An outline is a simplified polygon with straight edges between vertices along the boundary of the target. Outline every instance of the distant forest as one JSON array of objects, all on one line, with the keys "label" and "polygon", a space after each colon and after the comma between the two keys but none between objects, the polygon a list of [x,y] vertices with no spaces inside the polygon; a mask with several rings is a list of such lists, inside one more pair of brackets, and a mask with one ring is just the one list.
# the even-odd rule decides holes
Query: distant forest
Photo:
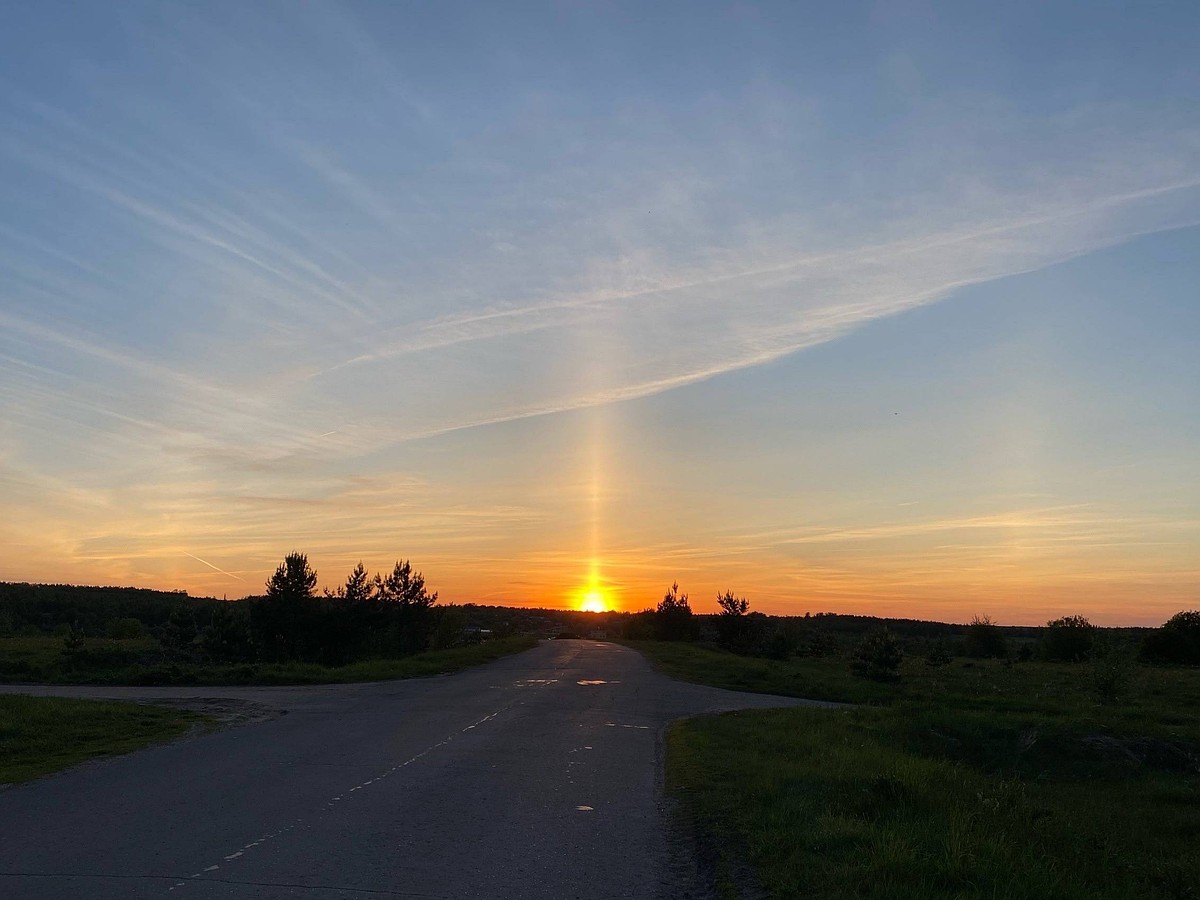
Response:
[{"label": "distant forest", "polygon": [[599,612],[476,605],[440,605],[408,561],[398,561],[390,572],[370,576],[360,564],[335,591],[316,591],[317,577],[302,553],[291,553],[268,580],[264,594],[231,601],[147,589],[13,583],[0,583],[0,637],[57,635],[81,660],[100,641],[140,640],[165,659],[189,664],[301,662],[337,666],[365,659],[396,658],[514,634],[637,640],[696,641],[745,655],[782,659],[798,656],[856,655],[864,643],[884,641],[886,654],[922,655],[931,663],[955,657],[1078,661],[1089,658],[1099,645],[1149,662],[1200,664],[1200,612],[1181,612],[1160,628],[1097,628],[1082,616],[1069,616],[1040,627],[1000,625],[984,615],[967,624],[822,613],[790,617],[768,616],[751,609],[750,601],[727,592],[717,598],[719,614],[694,614],[687,595],[674,584],[655,607],[638,612]]}]

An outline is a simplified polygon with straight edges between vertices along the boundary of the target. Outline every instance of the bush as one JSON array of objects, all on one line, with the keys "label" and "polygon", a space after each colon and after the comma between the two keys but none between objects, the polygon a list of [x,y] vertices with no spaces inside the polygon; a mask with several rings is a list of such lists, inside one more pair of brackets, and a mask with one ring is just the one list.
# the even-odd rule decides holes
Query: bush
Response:
[{"label": "bush", "polygon": [[1141,652],[1144,658],[1151,661],[1190,665],[1200,665],[1200,610],[1179,612],[1158,629],[1147,634],[1143,641]]},{"label": "bush", "polygon": [[1088,658],[1092,650],[1095,628],[1084,616],[1074,615],[1049,621],[1041,638],[1041,654],[1044,659],[1052,661],[1080,662]]},{"label": "bush", "polygon": [[652,640],[656,635],[655,618],[656,614],[652,611],[646,610],[632,615],[624,624],[622,631],[624,638],[630,640]]},{"label": "bush", "polygon": [[948,646],[944,641],[938,641],[929,650],[926,656],[925,661],[926,666],[936,668],[944,666],[948,664],[952,661],[952,655]]},{"label": "bush", "polygon": [[71,623],[67,625],[63,635],[63,648],[66,653],[70,655],[77,655],[84,649],[85,643],[85,633],[82,627],[77,623]]},{"label": "bush", "polygon": [[223,606],[214,609],[209,623],[201,632],[199,637],[200,649],[210,659],[223,662],[246,661],[253,659],[254,653],[249,617],[244,609],[231,606]]},{"label": "bush", "polygon": [[1110,641],[1105,641],[1094,646],[1091,660],[1093,689],[1102,703],[1113,703],[1126,694],[1131,684],[1134,671],[1134,662],[1126,652]]},{"label": "bush", "polygon": [[763,654],[768,658],[776,660],[788,660],[795,652],[795,642],[792,636],[783,628],[775,628],[770,634],[763,648]]},{"label": "bush", "polygon": [[862,640],[855,651],[852,663],[852,671],[858,676],[877,681],[896,681],[899,676],[899,668],[903,658],[903,653],[894,635],[886,627],[869,632]]},{"label": "bush", "polygon": [[1004,658],[1007,654],[1007,640],[997,624],[987,615],[974,617],[967,629],[964,645],[966,655],[975,658]]},{"label": "bush", "polygon": [[191,607],[179,606],[171,612],[166,623],[161,630],[160,639],[164,646],[177,653],[186,651],[195,640],[198,634],[198,628],[195,615]]},{"label": "bush", "polygon": [[808,657],[823,657],[839,654],[840,646],[836,637],[823,629],[819,628],[804,627],[798,634],[796,651],[797,655]]},{"label": "bush", "polygon": [[139,619],[131,617],[111,618],[106,624],[106,631],[109,637],[115,639],[135,639],[144,637],[146,633],[144,625]]}]

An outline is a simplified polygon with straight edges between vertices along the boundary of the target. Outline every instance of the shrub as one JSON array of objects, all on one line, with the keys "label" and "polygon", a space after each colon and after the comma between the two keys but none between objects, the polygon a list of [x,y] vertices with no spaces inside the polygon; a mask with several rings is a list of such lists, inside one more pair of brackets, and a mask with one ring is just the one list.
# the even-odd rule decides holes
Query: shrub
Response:
[{"label": "shrub", "polygon": [[1093,649],[1091,663],[1092,686],[1102,704],[1114,702],[1126,694],[1131,684],[1134,671],[1134,663],[1129,654],[1110,641],[1096,642]]},{"label": "shrub", "polygon": [[63,648],[66,653],[70,655],[77,655],[84,649],[85,643],[85,634],[83,628],[77,623],[70,623],[66,625],[63,635]]},{"label": "shrub", "polygon": [[115,639],[134,639],[144,637],[146,633],[144,625],[139,619],[131,617],[111,618],[106,624],[106,631],[109,637]]},{"label": "shrub", "polygon": [[837,638],[832,634],[820,628],[814,628],[804,627],[798,635],[796,653],[801,656],[812,657],[824,657],[838,654],[840,648]]},{"label": "shrub", "polygon": [[198,629],[195,614],[189,606],[179,606],[171,612],[166,623],[162,628],[160,638],[164,646],[175,652],[181,652],[189,648],[198,635]]},{"label": "shrub", "polygon": [[225,662],[252,660],[254,653],[249,618],[244,610],[230,606],[223,606],[214,609],[209,623],[200,633],[199,639],[201,651],[211,659]]},{"label": "shrub", "polygon": [[1092,649],[1095,627],[1082,615],[1072,615],[1049,621],[1041,638],[1041,654],[1044,659],[1055,661],[1079,662],[1088,658]]},{"label": "shrub", "polygon": [[771,633],[764,646],[763,653],[766,657],[776,660],[788,660],[795,652],[795,641],[785,629],[776,627]]},{"label": "shrub", "polygon": [[1147,634],[1143,641],[1141,653],[1143,657],[1151,661],[1191,665],[1200,665],[1200,610],[1192,610],[1178,613],[1157,629]]},{"label": "shrub", "polygon": [[903,653],[894,635],[886,627],[869,632],[861,641],[855,651],[852,663],[852,670],[857,676],[879,681],[894,681],[898,679]]},{"label": "shrub", "polygon": [[948,646],[944,641],[938,641],[929,650],[925,658],[925,662],[926,666],[937,668],[949,664],[952,660],[952,655]]},{"label": "shrub", "polygon": [[623,635],[627,640],[650,640],[654,638],[656,632],[654,620],[655,612],[648,610],[633,614],[624,624]]},{"label": "shrub", "polygon": [[1007,640],[997,624],[987,615],[974,617],[967,629],[964,645],[966,655],[976,658],[1004,658],[1007,654]]}]

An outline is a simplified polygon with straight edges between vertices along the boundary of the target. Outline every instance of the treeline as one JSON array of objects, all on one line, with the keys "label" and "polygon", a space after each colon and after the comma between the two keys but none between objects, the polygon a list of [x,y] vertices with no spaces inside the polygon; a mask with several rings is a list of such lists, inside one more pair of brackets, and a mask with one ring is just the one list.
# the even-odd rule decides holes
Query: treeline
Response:
[{"label": "treeline", "polygon": [[966,624],[821,613],[795,617],[768,616],[752,609],[749,600],[727,591],[716,598],[718,614],[694,613],[687,595],[674,583],[655,607],[638,612],[587,613],[571,610],[469,605],[443,607],[408,561],[397,562],[390,572],[370,575],[360,563],[337,589],[316,592],[317,577],[303,554],[290,553],[267,582],[264,594],[230,602],[145,589],[0,583],[0,636],[53,634],[98,654],[94,638],[150,638],[171,661],[266,662],[302,661],[336,665],[367,658],[396,657],[512,633],[703,642],[743,655],[782,659],[800,656],[856,658],[869,635],[886,634],[871,640],[882,656],[919,657],[934,666],[957,657],[982,659],[1082,661],[1113,653],[1146,663],[1200,665],[1200,611],[1181,612],[1159,628],[1098,628],[1081,616],[1067,616],[1038,627],[1001,625],[984,615]]},{"label": "treeline", "polygon": [[687,594],[673,583],[655,608],[631,615],[622,625],[622,634],[627,638],[709,642],[738,654],[783,659],[799,656],[846,655],[856,659],[874,659],[878,666],[866,662],[858,668],[879,675],[879,667],[894,672],[905,654],[922,656],[930,665],[941,665],[956,657],[1073,662],[1121,658],[1155,664],[1200,665],[1200,611],[1182,611],[1158,628],[1100,628],[1079,614],[1051,620],[1044,626],[1001,626],[988,616],[978,616],[966,625],[899,619],[889,619],[821,613],[802,617],[771,617],[751,610],[749,601],[728,590],[716,598],[719,614],[694,614]]},{"label": "treeline", "polygon": [[127,587],[96,587],[18,583],[0,583],[0,635],[52,633],[63,627],[74,624],[92,636],[107,636],[111,629],[121,630],[121,620],[136,620],[145,629],[160,629],[180,606],[188,606],[199,621],[206,623],[212,609],[224,602],[211,598],[194,598],[181,591],[169,592]]},{"label": "treeline", "polygon": [[[317,575],[303,553],[291,552],[267,581],[264,594],[233,601],[189,597],[181,592],[164,592],[127,588],[98,588],[57,585],[0,584],[0,636],[54,634],[62,637],[64,650],[75,667],[128,664],[253,663],[309,662],[335,666],[369,658],[395,658],[476,641],[492,629],[471,628],[459,607],[436,608],[437,593],[428,590],[423,576],[407,561],[398,561],[390,572],[369,576],[361,562],[336,590],[317,593]],[[98,639],[142,640],[151,647],[117,647]]]},{"label": "treeline", "polygon": [[235,609],[221,610],[210,627],[208,652],[216,658],[230,660],[255,657],[268,661],[306,661],[338,666],[365,657],[408,656],[436,646],[451,646],[464,638],[458,616],[435,614],[437,592],[429,593],[423,576],[406,560],[397,562],[391,572],[370,577],[360,562],[336,591],[316,592],[317,575],[301,552],[290,553],[267,582],[265,595],[248,603],[247,615]]}]

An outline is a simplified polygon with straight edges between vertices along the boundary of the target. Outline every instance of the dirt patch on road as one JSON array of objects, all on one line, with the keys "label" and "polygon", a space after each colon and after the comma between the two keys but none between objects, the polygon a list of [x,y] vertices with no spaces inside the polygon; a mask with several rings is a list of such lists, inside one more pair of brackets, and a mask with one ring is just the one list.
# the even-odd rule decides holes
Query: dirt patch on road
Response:
[{"label": "dirt patch on road", "polygon": [[213,697],[193,697],[191,698],[131,698],[132,702],[187,710],[210,717],[218,727],[227,727],[270,720],[286,714],[286,711],[253,701],[233,698]]}]

